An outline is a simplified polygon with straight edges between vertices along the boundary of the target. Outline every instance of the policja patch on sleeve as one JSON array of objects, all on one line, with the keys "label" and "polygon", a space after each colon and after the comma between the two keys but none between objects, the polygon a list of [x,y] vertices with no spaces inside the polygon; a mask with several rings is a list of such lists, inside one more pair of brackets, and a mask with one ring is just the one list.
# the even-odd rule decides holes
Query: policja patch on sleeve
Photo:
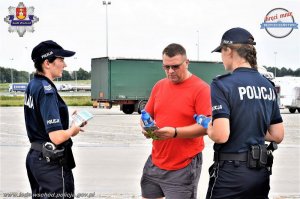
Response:
[{"label": "policja patch on sleeve", "polygon": [[55,92],[53,87],[52,87],[50,83],[45,80],[42,80],[42,82],[45,94],[51,94]]}]

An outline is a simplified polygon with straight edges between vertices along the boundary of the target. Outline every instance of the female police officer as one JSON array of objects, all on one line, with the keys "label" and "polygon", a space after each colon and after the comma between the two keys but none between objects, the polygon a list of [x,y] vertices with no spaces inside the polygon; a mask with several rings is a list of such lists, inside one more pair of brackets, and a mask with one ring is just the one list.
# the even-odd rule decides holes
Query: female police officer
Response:
[{"label": "female police officer", "polygon": [[284,134],[282,120],[276,98],[274,87],[271,82],[258,73],[257,69],[255,44],[253,36],[246,30],[241,28],[232,28],[224,33],[220,46],[216,48],[213,52],[221,52],[224,68],[232,73],[215,78],[211,85],[211,93],[213,110],[213,121],[209,126],[207,133],[210,138],[215,142],[214,147],[215,154],[214,159],[215,163],[210,168],[210,180],[206,198],[252,198],[268,198],[269,188],[269,172],[267,163],[269,154],[266,148],[265,141],[272,141],[278,143],[282,141]]},{"label": "female police officer", "polygon": [[58,93],[53,81],[56,78],[62,77],[63,70],[66,66],[64,61],[64,57],[72,57],[76,52],[65,50],[56,43],[50,40],[39,43],[33,50],[31,55],[36,71],[34,79],[30,81],[25,94],[24,107],[25,120],[28,137],[31,143],[31,148],[27,156],[26,163],[27,172],[32,191],[32,198],[74,198],[74,183],[72,171],[75,165],[71,148],[72,144],[71,137],[78,134],[81,129],[73,123],[69,129],[69,118],[67,106]]}]

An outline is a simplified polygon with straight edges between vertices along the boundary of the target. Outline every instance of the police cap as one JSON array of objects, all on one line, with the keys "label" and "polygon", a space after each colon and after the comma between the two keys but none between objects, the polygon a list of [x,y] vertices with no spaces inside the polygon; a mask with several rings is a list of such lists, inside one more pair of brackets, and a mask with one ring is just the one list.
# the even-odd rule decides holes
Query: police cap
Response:
[{"label": "police cap", "polygon": [[47,40],[42,42],[35,47],[33,48],[31,56],[33,62],[41,62],[52,57],[70,57],[74,55],[75,53],[75,52],[67,50],[65,50],[59,45],[55,42],[51,40]]},{"label": "police cap", "polygon": [[248,44],[255,45],[256,43],[255,41],[254,43],[254,38],[251,34],[251,33],[246,30],[242,28],[236,27],[238,28],[233,28],[228,30],[223,34],[220,45],[215,49],[211,52],[221,52],[222,46],[226,44]]}]

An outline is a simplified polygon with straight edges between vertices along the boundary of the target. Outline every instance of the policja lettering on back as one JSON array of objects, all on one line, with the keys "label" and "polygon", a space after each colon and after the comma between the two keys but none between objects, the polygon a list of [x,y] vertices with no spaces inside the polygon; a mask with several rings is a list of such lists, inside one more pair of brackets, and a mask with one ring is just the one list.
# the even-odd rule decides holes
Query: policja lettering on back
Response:
[{"label": "policja lettering on back", "polygon": [[[211,84],[211,96],[213,108],[212,116],[213,124],[208,126],[207,133],[208,137],[214,141],[214,163],[209,170],[210,178],[206,198],[241,198],[245,199],[260,198],[268,198],[270,187],[270,177],[273,160],[272,151],[276,148],[273,143],[268,148],[266,142],[274,142],[278,144],[282,141],[284,135],[283,122],[276,98],[276,94],[273,83],[264,77],[258,72],[257,67],[256,52],[254,38],[251,33],[242,28],[233,28],[226,31],[222,37],[221,44],[212,52],[220,52],[225,69],[229,71],[229,74],[215,78]],[[223,43],[224,40],[231,40],[232,44]]]},{"label": "policja lettering on back", "polygon": [[240,98],[240,100],[243,100],[245,94],[248,99],[263,99],[272,101],[276,100],[276,98],[275,91],[271,88],[268,89],[264,87],[246,86],[248,87],[238,87]]}]

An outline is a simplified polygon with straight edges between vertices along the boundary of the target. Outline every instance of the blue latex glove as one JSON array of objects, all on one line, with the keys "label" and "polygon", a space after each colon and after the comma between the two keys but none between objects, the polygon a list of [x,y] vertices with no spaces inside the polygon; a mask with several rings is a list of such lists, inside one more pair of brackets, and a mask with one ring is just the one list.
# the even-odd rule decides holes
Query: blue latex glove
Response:
[{"label": "blue latex glove", "polygon": [[208,127],[208,125],[211,120],[212,119],[203,115],[198,115],[196,114],[193,116],[197,123],[198,124],[202,126],[207,129]]}]

